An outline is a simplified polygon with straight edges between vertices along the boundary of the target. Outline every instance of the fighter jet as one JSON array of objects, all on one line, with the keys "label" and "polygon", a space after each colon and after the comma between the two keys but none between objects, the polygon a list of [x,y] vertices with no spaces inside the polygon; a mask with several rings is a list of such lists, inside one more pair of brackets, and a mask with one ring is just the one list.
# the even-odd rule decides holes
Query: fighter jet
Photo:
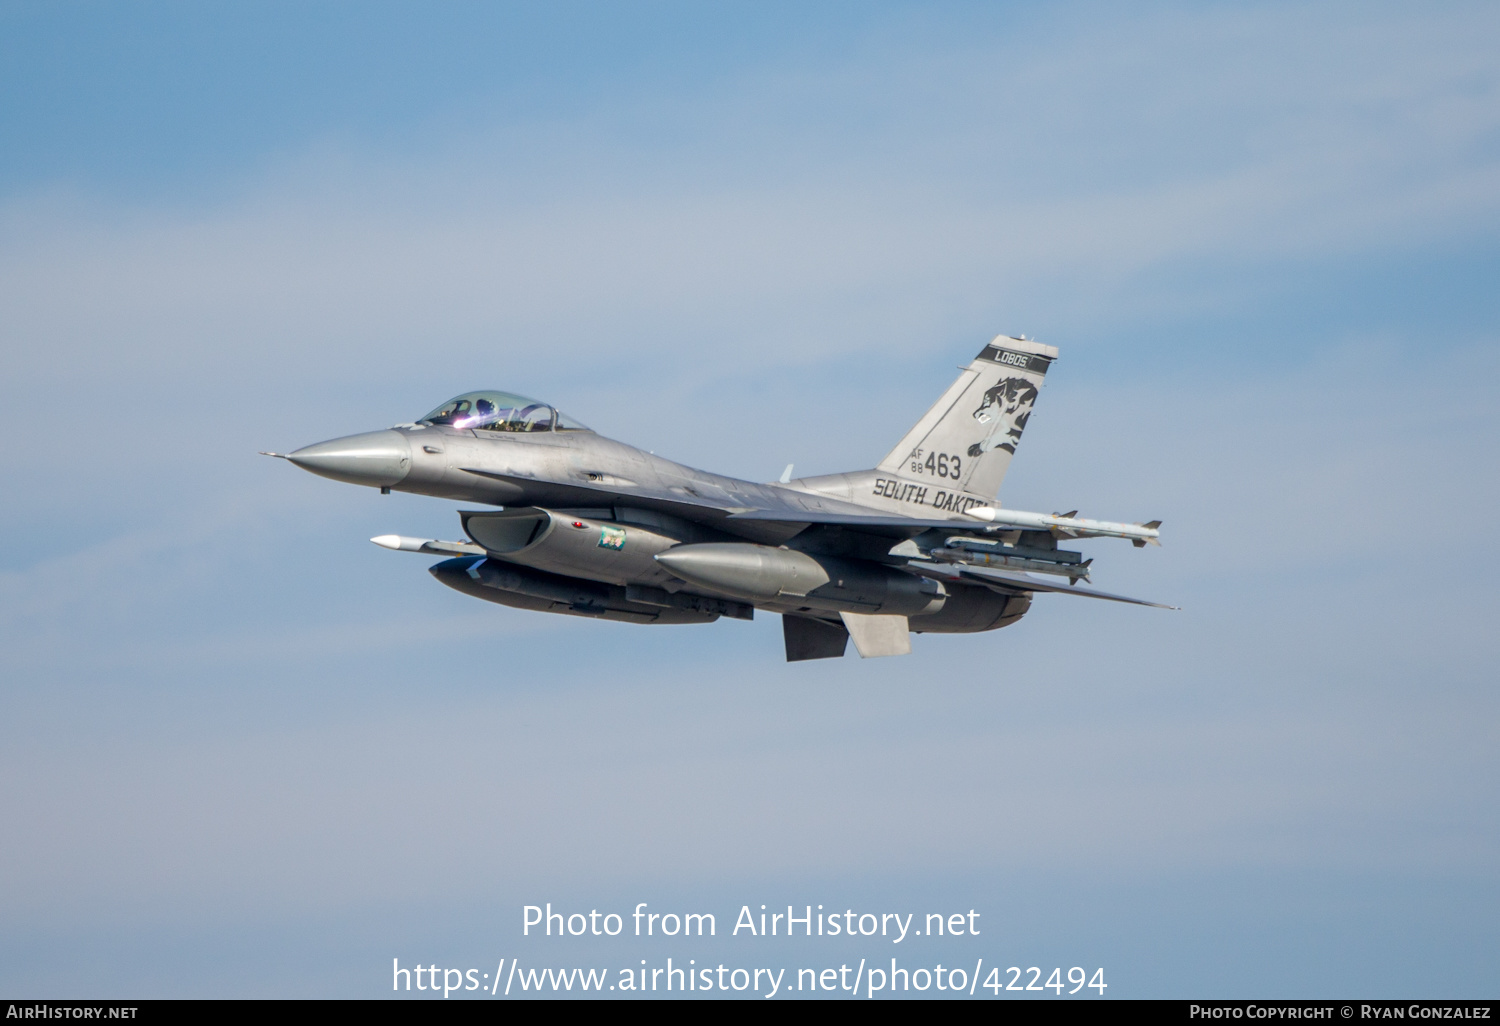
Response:
[{"label": "fighter jet", "polygon": [[750,620],[756,609],[781,615],[787,661],[842,657],[851,639],[862,658],[909,653],[911,633],[971,633],[1009,626],[1026,614],[1037,592],[1175,608],[1086,588],[1092,561],[1058,541],[1107,537],[1158,545],[1160,521],[1121,523],[1004,509],[995,499],[1057,349],[1023,337],[997,336],[874,469],[794,479],[789,465],[776,483],[755,483],[697,470],[599,435],[549,404],[501,391],[475,391],[449,400],[416,421],[307,446],[280,457],[310,472],[342,482],[451,499],[486,507],[459,512],[466,540],[444,541],[391,534],[370,539],[384,548],[449,557],[429,568],[439,581],[465,594],[515,608],[645,624],[705,624],[723,617]]}]

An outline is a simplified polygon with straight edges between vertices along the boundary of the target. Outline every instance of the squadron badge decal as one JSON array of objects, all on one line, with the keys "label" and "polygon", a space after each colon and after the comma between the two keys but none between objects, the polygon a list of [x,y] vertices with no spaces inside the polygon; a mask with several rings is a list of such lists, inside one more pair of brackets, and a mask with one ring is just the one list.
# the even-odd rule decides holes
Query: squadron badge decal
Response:
[{"label": "squadron badge decal", "polygon": [[1021,437],[1039,392],[1035,384],[1024,378],[1010,377],[1002,380],[984,392],[982,404],[972,413],[973,418],[982,424],[997,422],[988,435],[981,441],[970,446],[967,451],[968,456],[976,458],[997,447],[1013,454]]}]

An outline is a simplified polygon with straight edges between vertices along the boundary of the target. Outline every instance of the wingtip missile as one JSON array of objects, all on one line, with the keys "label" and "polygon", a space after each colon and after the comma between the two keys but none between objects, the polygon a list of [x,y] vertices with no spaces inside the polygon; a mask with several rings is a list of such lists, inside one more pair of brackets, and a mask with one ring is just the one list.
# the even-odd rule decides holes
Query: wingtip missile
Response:
[{"label": "wingtip missile", "polygon": [[1034,513],[984,506],[968,509],[965,515],[978,520],[1014,529],[1050,531],[1056,536],[1075,538],[1094,537],[1118,537],[1130,539],[1138,546],[1148,543],[1158,544],[1160,520],[1146,524],[1110,522],[1076,518],[1076,510],[1066,515]]}]

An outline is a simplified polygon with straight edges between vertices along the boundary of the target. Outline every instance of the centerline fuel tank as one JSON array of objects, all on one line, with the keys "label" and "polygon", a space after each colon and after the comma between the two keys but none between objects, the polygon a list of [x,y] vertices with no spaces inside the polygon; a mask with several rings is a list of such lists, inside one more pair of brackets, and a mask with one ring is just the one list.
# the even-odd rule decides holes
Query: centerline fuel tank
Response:
[{"label": "centerline fuel tank", "polygon": [[841,612],[913,615],[934,614],[942,609],[947,595],[941,583],[909,574],[872,561],[834,557],[750,543],[704,543],[680,545],[655,555],[656,561],[681,579],[702,588],[768,605]]}]

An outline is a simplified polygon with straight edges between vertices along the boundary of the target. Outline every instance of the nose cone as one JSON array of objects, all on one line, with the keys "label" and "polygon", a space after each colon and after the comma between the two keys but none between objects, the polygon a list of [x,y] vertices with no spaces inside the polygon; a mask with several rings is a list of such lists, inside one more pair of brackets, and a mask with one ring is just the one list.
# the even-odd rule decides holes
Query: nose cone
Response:
[{"label": "nose cone", "polygon": [[386,430],[356,435],[319,443],[299,449],[287,456],[289,461],[310,472],[342,482],[378,487],[388,487],[398,484],[407,476],[411,463],[409,440],[403,432]]}]

